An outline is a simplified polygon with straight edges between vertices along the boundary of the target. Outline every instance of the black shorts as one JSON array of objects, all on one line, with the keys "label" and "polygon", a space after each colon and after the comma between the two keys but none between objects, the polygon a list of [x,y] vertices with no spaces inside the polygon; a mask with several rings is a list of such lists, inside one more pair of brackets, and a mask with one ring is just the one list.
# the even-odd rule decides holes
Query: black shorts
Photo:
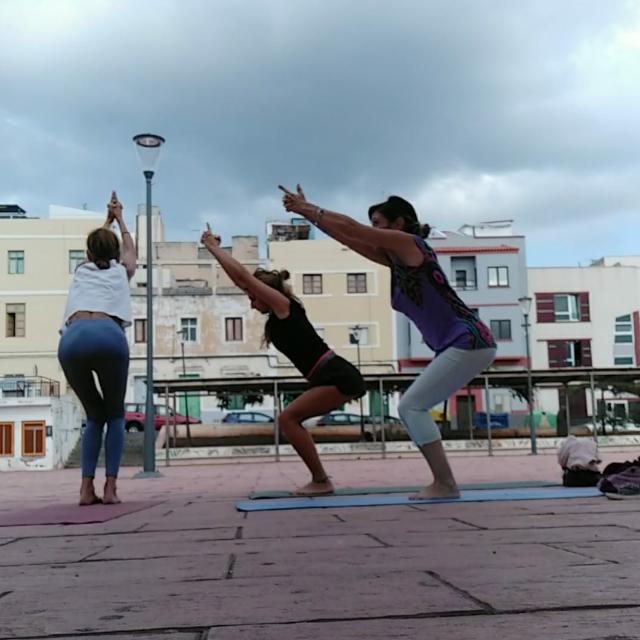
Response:
[{"label": "black shorts", "polygon": [[337,355],[334,355],[322,363],[309,379],[309,388],[324,386],[335,386],[343,395],[353,398],[361,398],[366,392],[365,383],[358,369],[345,359]]}]

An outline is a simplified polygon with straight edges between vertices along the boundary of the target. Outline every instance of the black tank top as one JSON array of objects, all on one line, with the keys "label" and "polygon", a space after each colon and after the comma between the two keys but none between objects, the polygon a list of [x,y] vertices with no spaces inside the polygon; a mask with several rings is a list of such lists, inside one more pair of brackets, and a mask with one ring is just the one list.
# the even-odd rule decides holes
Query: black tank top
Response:
[{"label": "black tank top", "polygon": [[306,377],[321,356],[330,349],[320,337],[308,319],[304,309],[296,300],[290,299],[290,314],[284,319],[279,319],[275,314],[271,313],[266,326],[270,340],[279,351],[289,358],[296,368]]}]

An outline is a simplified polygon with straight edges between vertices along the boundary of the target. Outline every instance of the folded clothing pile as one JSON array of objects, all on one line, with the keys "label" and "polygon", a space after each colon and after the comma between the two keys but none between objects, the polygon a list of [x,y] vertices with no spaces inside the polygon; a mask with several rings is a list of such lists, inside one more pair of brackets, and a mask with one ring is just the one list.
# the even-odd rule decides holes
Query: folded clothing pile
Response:
[{"label": "folded clothing pile", "polygon": [[620,500],[625,499],[635,499],[640,498],[640,456],[633,461],[615,462],[608,465],[604,470],[602,476],[597,485],[598,489],[604,493],[608,498]]},{"label": "folded clothing pile", "polygon": [[583,438],[579,439],[572,435],[565,439],[557,453],[558,461],[563,470],[563,485],[569,487],[596,486],[601,478],[598,466],[601,461],[597,449],[597,445],[594,440]]}]

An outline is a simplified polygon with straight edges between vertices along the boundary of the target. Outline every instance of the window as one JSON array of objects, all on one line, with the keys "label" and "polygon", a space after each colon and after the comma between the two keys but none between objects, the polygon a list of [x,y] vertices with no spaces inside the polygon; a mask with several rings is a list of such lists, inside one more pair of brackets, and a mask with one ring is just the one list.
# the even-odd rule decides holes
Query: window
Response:
[{"label": "window", "polygon": [[451,279],[454,285],[457,290],[473,290],[477,289],[477,277],[476,258],[472,256],[453,256],[451,259]]},{"label": "window", "polygon": [[26,305],[22,303],[17,304],[6,304],[6,337],[25,337],[25,307]]},{"label": "window", "polygon": [[356,293],[367,293],[367,282],[366,273],[358,273],[356,274],[347,274],[347,293],[351,294]]},{"label": "window", "polygon": [[574,322],[590,322],[590,296],[588,291],[583,292],[571,293],[535,293],[537,320],[538,323]]},{"label": "window", "polygon": [[583,361],[582,352],[582,345],[580,341],[568,341],[567,345],[566,366],[571,367],[575,367],[582,366]]},{"label": "window", "polygon": [[491,332],[496,340],[512,340],[511,329],[511,320],[490,320],[490,326]]},{"label": "window", "polygon": [[369,344],[369,338],[368,327],[358,327],[360,328],[356,331],[352,328],[349,329],[349,343],[355,345],[360,344],[361,346]]},{"label": "window", "polygon": [[592,360],[590,340],[582,339],[584,340],[556,340],[548,341],[547,348],[548,348],[549,368],[578,367],[588,367],[592,366]]},{"label": "window", "polygon": [[135,343],[147,343],[147,319],[134,319],[134,339]]},{"label": "window", "polygon": [[554,297],[554,313],[556,322],[576,322],[580,320],[578,298],[578,296],[574,294],[556,294]]},{"label": "window", "polygon": [[8,274],[24,274],[24,251],[21,250],[17,251],[8,251]]},{"label": "window", "polygon": [[27,384],[25,381],[25,376],[22,374],[15,374],[7,373],[0,380],[0,391],[5,398],[14,397],[24,397],[27,389]]},{"label": "window", "polygon": [[322,294],[323,290],[322,275],[320,274],[303,274],[303,294],[309,295],[318,294]]},{"label": "window", "polygon": [[85,260],[85,254],[83,250],[69,250],[69,273],[73,274],[78,266]]},{"label": "window", "polygon": [[0,456],[13,456],[14,453],[13,448],[13,436],[14,424],[9,422],[0,423]]},{"label": "window", "polygon": [[[244,394],[231,394],[228,396],[228,400],[229,400],[227,409],[232,409],[236,410],[240,409],[244,409],[245,405],[245,398]],[[235,420],[231,419],[228,421],[233,421],[238,422],[237,416],[233,416],[231,413],[230,418],[235,418]]]},{"label": "window", "polygon": [[258,413],[253,413],[249,415],[251,415],[251,420],[249,421],[256,423],[267,423],[271,422],[271,421],[270,417],[264,414]]},{"label": "window", "polygon": [[508,267],[488,267],[488,287],[509,287],[509,276]]},{"label": "window", "polygon": [[236,341],[243,341],[243,331],[242,318],[237,317],[233,318],[225,318],[225,339],[227,342]]},{"label": "window", "polygon": [[620,316],[615,318],[615,329],[616,333],[631,333],[632,329],[631,320],[631,314]]},{"label": "window", "polygon": [[633,366],[633,357],[631,356],[620,356],[614,358],[614,364],[618,366],[622,365],[622,366],[626,365],[627,366]]},{"label": "window", "polygon": [[174,413],[171,407],[167,407],[167,405],[154,405],[154,411],[156,415],[161,416],[166,416],[168,415],[173,417]]},{"label": "window", "polygon": [[621,316],[615,318],[615,333],[614,342],[618,344],[633,344],[633,333],[631,315],[629,314]]},{"label": "window", "polygon": [[22,456],[45,456],[45,443],[46,427],[44,421],[26,421],[22,423]]},{"label": "window", "polygon": [[197,342],[197,318],[181,318],[181,330],[184,342]]}]

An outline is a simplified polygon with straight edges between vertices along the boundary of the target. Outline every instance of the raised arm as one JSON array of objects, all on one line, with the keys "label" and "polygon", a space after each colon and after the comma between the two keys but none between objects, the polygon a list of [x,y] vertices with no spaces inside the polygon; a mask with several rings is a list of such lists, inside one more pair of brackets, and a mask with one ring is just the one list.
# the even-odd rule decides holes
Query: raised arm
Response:
[{"label": "raised arm", "polygon": [[262,282],[252,274],[228,252],[220,247],[221,237],[213,234],[208,224],[206,230],[202,233],[201,242],[216,259],[222,268],[236,285],[247,293],[265,304],[280,318],[288,317],[290,310],[290,302],[287,296]]},{"label": "raised arm", "polygon": [[391,252],[398,256],[403,262],[410,263],[422,260],[422,256],[411,235],[403,231],[392,229],[377,229],[360,223],[348,216],[323,209],[318,206],[307,201],[299,184],[295,194],[284,187],[278,186],[284,192],[283,203],[287,211],[292,211],[303,216],[323,231],[338,241],[364,256],[372,260],[388,266],[387,252]]},{"label": "raised arm", "polygon": [[120,230],[122,241],[122,247],[121,262],[125,268],[129,279],[133,278],[136,268],[136,253],[134,244],[131,235],[126,226],[123,215],[123,209],[122,205],[118,200],[116,192],[113,190],[111,199],[108,205],[108,211],[107,220],[104,226],[108,227],[114,219]]}]

